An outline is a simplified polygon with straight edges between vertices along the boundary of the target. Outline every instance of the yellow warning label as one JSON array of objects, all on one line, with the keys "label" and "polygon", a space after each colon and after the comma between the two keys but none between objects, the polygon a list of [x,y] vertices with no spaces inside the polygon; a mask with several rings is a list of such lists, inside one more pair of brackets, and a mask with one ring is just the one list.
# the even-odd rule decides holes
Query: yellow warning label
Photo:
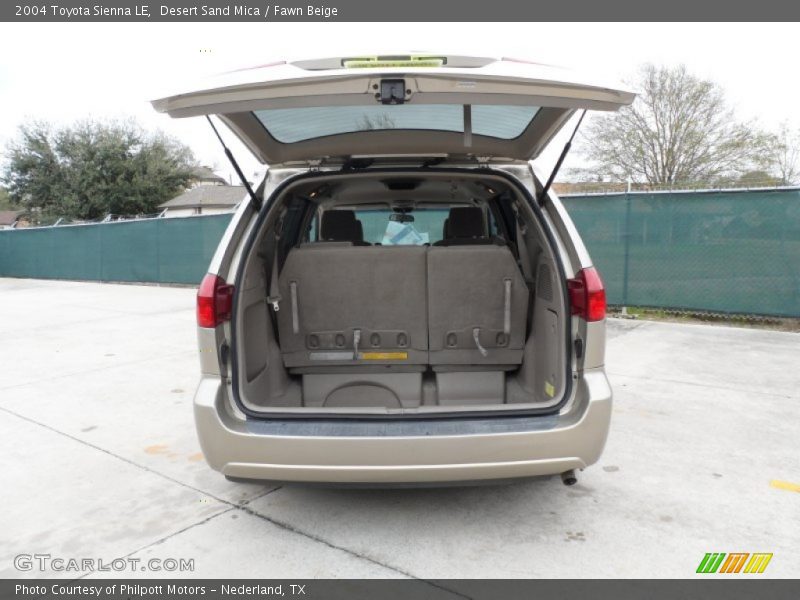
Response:
[{"label": "yellow warning label", "polygon": [[544,390],[547,396],[551,397],[551,398],[555,395],[555,390],[554,385],[549,382],[545,382]]},{"label": "yellow warning label", "polygon": [[364,352],[359,354],[359,358],[363,360],[407,360],[408,356],[408,352]]}]

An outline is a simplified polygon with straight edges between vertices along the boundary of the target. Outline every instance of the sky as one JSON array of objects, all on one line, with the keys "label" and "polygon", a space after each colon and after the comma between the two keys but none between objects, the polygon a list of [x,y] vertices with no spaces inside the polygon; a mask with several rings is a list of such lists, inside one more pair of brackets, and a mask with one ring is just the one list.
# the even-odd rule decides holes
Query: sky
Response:
[{"label": "sky", "polygon": [[[719,82],[740,119],[758,121],[762,127],[774,129],[783,121],[800,128],[797,106],[800,95],[800,76],[787,68],[796,56],[799,25],[792,23],[764,24],[687,24],[657,23],[596,24],[586,23],[262,23],[0,23],[0,149],[16,135],[17,126],[31,118],[65,125],[82,118],[135,118],[147,129],[160,129],[189,145],[201,163],[212,166],[228,178],[232,171],[204,118],[172,119],[153,110],[149,101],[208,75],[276,60],[395,52],[397,38],[411,51],[521,58],[592,71],[620,80],[630,80],[643,62],[668,65],[685,64],[693,74]],[[259,169],[259,164],[231,134],[224,135],[248,177]],[[546,170],[554,164],[570,128],[565,128],[539,160]],[[564,169],[583,164],[576,154],[565,163]],[[393,48],[386,48],[386,40],[392,40]]]}]

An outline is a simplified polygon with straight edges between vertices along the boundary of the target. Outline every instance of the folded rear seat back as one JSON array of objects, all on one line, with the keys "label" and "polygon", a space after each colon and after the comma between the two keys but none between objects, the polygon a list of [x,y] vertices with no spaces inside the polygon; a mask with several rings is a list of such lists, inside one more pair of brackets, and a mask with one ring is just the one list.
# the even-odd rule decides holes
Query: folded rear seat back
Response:
[{"label": "folded rear seat back", "polygon": [[362,247],[336,242],[307,243],[291,250],[280,273],[279,284],[282,301],[278,315],[281,351],[286,366],[300,372],[328,371],[336,367],[392,366],[396,369],[421,370],[428,361],[428,329],[426,283],[426,247]]},{"label": "folded rear seat back", "polygon": [[458,245],[447,247],[430,247],[428,254],[428,307],[430,364],[437,370],[467,370],[482,365],[493,365],[497,368],[514,368],[521,363],[526,333],[527,312],[529,297],[527,287],[509,247],[492,245]]}]

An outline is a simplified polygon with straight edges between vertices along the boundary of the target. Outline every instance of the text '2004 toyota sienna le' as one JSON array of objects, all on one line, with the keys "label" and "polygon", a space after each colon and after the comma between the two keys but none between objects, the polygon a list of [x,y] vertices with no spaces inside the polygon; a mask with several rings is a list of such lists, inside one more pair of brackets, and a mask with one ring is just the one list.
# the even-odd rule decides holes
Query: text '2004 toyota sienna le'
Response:
[{"label": "text '2004 toyota sienna le'", "polygon": [[378,484],[466,482],[558,474],[572,484],[575,472],[597,461],[605,444],[611,413],[611,392],[604,370],[606,292],[564,207],[532,162],[577,110],[614,110],[633,101],[634,95],[621,87],[551,67],[514,60],[453,56],[378,56],[282,62],[227,74],[205,88],[153,101],[155,108],[174,117],[217,115],[269,169],[234,214],[198,292],[197,319],[202,376],[193,405],[202,450],[210,465],[232,479]]}]

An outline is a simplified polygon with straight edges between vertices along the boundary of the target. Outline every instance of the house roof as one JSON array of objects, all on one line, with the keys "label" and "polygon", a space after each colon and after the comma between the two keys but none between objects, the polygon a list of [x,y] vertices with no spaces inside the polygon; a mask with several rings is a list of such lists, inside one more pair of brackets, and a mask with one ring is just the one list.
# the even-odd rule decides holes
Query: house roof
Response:
[{"label": "house roof", "polygon": [[158,206],[163,209],[223,207],[233,207],[242,201],[246,194],[246,189],[242,186],[201,186],[189,190],[170,200]]},{"label": "house roof", "polygon": [[222,177],[213,172],[209,167],[203,166],[196,167],[193,172],[193,179],[196,181],[207,181],[219,183],[225,185],[229,183]]},{"label": "house roof", "polygon": [[11,225],[17,221],[20,215],[21,215],[26,211],[22,210],[8,210],[4,211],[0,211],[0,226],[6,226]]}]

